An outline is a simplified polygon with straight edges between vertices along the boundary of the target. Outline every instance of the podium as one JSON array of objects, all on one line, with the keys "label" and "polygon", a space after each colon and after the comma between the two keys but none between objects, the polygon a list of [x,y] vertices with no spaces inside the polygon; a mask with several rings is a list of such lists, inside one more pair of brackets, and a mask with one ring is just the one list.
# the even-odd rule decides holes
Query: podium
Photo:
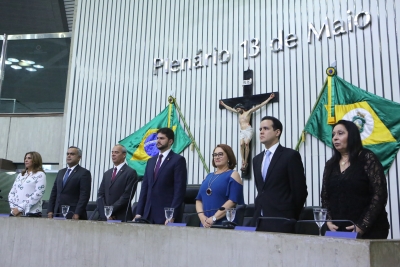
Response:
[{"label": "podium", "polygon": [[98,221],[55,220],[42,218],[34,218],[0,217],[0,266],[129,266],[204,266],[212,263],[219,266],[378,266],[400,266],[400,254],[397,250],[400,246],[400,240],[363,240],[341,239],[304,235],[210,229],[191,227],[174,227],[159,225],[116,223],[116,224]]}]

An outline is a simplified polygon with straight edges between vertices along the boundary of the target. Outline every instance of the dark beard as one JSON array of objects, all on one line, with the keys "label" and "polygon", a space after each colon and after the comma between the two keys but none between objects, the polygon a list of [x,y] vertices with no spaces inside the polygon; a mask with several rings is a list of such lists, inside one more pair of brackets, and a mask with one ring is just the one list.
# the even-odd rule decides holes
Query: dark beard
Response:
[{"label": "dark beard", "polygon": [[161,151],[162,150],[166,150],[164,149],[168,148],[168,144],[164,144],[166,145],[157,146],[157,148]]}]

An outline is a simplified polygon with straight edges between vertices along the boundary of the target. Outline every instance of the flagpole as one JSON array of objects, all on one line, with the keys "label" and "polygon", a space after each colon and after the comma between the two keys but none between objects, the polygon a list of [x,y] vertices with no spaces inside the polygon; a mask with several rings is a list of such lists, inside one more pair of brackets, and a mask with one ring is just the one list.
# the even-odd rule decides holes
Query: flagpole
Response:
[{"label": "flagpole", "polygon": [[170,104],[174,104],[177,110],[179,115],[183,122],[185,128],[189,135],[189,137],[197,152],[201,161],[203,164],[205,170],[209,173],[209,169],[205,162],[205,161],[195,140],[183,116],[179,107],[176,102],[176,100],[174,97],[170,96],[168,97],[168,101]]},{"label": "flagpole", "polygon": [[0,98],[1,96],[2,89],[2,85],[4,78],[4,70],[6,57],[7,41],[7,34],[4,34],[3,38],[3,42],[1,54],[0,69]]},{"label": "flagpole", "polygon": [[[320,92],[316,102],[315,103],[308,119],[307,118],[306,126],[309,120],[310,120],[311,116],[313,113],[322,96],[322,94],[327,83],[327,79],[326,79],[323,87]],[[301,143],[305,141],[305,134],[304,130],[303,130],[300,137],[298,142],[295,148],[296,151],[299,151],[299,147],[301,144]]]}]

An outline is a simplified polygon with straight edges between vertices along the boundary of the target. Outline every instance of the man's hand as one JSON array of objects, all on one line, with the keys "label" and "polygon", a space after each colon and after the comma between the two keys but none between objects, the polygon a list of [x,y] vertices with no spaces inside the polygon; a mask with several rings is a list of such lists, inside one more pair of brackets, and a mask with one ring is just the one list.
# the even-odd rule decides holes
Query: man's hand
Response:
[{"label": "man's hand", "polygon": [[166,226],[168,223],[169,222],[174,223],[174,219],[173,217],[170,221],[166,220],[165,223]]},{"label": "man's hand", "polygon": [[273,99],[275,97],[274,93],[271,93],[269,99]]},{"label": "man's hand", "polygon": [[49,219],[53,218],[53,212],[48,212],[47,216],[48,214],[48,218],[51,218]]},{"label": "man's hand", "polygon": [[141,218],[141,215],[137,214],[132,221],[135,221],[136,218]]},{"label": "man's hand", "polygon": [[79,214],[74,214],[72,217],[73,220],[79,220]]}]

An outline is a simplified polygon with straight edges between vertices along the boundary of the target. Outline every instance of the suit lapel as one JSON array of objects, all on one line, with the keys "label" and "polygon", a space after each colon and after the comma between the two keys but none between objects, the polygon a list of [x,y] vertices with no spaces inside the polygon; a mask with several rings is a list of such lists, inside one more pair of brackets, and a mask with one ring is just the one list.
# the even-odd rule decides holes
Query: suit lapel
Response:
[{"label": "suit lapel", "polygon": [[[154,171],[153,174],[153,187],[156,182],[157,182],[159,177],[162,172],[166,167],[166,166],[170,161],[174,155],[173,151],[171,150],[168,154],[167,156],[162,163],[162,166],[161,164],[159,171],[158,169],[158,174],[157,179],[154,179]],[[154,166],[155,168],[155,165]]]},{"label": "suit lapel", "polygon": [[[64,186],[63,185],[63,189],[69,184],[74,175],[79,169],[79,165],[77,165],[70,174]],[[66,172],[68,168],[66,168],[64,173],[62,179],[63,180]],[[61,182],[61,187],[62,185],[62,183],[64,182]]]},{"label": "suit lapel", "polygon": [[280,157],[281,157],[283,149],[281,145],[279,145],[274,153],[269,166],[268,169],[266,178],[264,184],[264,188],[265,186],[265,184],[269,182],[271,178],[271,173],[272,175],[273,170],[278,162]]},{"label": "suit lapel", "polygon": [[152,187],[154,184],[154,171],[158,157],[158,155],[153,157],[148,161],[148,169],[149,167],[148,174],[148,184]]},{"label": "suit lapel", "polygon": [[263,185],[262,170],[262,162],[263,156],[265,152],[263,152],[256,156],[254,163],[255,166],[258,166],[255,169],[255,171],[258,173],[254,175],[258,181],[257,182],[259,186],[262,185]]},{"label": "suit lapel", "polygon": [[111,180],[112,179],[112,175],[113,171],[111,173],[110,182],[110,187],[117,181],[118,177],[122,175],[126,168],[126,162],[120,169],[117,173],[115,178],[113,182]]}]

